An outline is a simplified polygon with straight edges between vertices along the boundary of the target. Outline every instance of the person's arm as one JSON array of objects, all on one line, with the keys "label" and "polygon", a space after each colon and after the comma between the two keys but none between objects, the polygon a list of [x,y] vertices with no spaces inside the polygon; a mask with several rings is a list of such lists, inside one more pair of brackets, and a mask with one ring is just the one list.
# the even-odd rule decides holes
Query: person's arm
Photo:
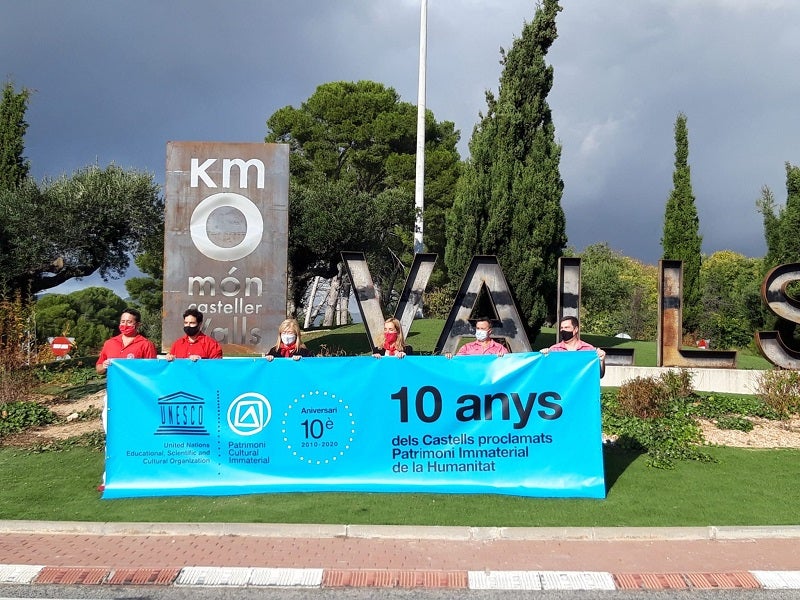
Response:
[{"label": "person's arm", "polygon": [[100,355],[96,364],[96,369],[97,373],[102,375],[106,373],[107,370],[110,363],[106,349],[106,344],[104,344],[101,350]]},{"label": "person's arm", "polygon": [[168,353],[166,354],[165,359],[169,362],[173,361],[176,357],[176,348],[178,343],[177,339],[172,345]]},{"label": "person's arm", "polygon": [[157,358],[157,351],[153,342],[148,339],[145,350],[144,350],[142,358],[146,358],[153,359]]},{"label": "person's arm", "polygon": [[212,359],[219,359],[223,358],[223,352],[220,344],[215,340],[209,336],[206,336],[207,338],[209,348],[207,352],[207,358]]},{"label": "person's arm", "polygon": [[605,369],[605,363],[606,353],[600,348],[596,348],[597,354],[600,360],[600,378],[604,377]]}]

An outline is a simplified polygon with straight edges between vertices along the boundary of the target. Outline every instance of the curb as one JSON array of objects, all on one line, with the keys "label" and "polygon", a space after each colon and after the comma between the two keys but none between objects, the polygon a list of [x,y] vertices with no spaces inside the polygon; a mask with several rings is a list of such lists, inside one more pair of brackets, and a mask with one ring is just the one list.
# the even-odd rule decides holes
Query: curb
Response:
[{"label": "curb", "polygon": [[36,565],[0,565],[0,584],[46,585],[145,586],[289,588],[436,588],[482,590],[567,590],[571,591],[664,590],[755,589],[782,590],[800,589],[800,571],[746,571],[723,573],[621,573],[566,571],[409,571],[370,569],[353,570],[226,567],[185,567],[181,569],[120,569],[51,567]]},{"label": "curb", "polygon": [[471,541],[512,540],[608,541],[621,540],[742,540],[765,539],[800,539],[800,526],[741,526],[672,527],[494,527],[361,525],[224,523],[160,523],[0,520],[0,533],[35,534],[132,535],[149,535],[247,536],[273,538],[308,538],[405,539]]},{"label": "curb", "polygon": [[[38,562],[36,556],[46,564],[0,564],[0,583],[38,586],[57,585],[132,586],[315,588],[438,588],[484,590],[666,590],[745,589],[800,590],[800,570],[794,570],[795,560],[761,565],[789,568],[785,570],[747,570],[748,562],[715,567],[720,571],[693,572],[693,563],[684,562],[673,572],[626,572],[597,570],[471,570],[472,563],[449,563],[450,568],[435,570],[436,562],[420,564],[367,562],[362,565],[395,565],[384,569],[379,566],[351,568],[352,562],[305,561],[302,568],[287,568],[293,561],[278,562],[286,567],[214,566],[214,554],[205,554],[200,563],[188,564],[187,555],[175,555],[168,568],[155,566],[165,562],[129,563],[123,559],[110,567],[105,561],[94,567],[81,567],[77,553],[59,566],[53,554],[27,553],[32,562]],[[470,527],[313,524],[191,523],[161,523],[0,520],[0,535],[72,536],[77,537],[122,536],[147,538],[188,537],[230,537],[271,538],[275,546],[302,540],[314,546],[313,540],[359,540],[366,545],[396,541],[412,543],[428,541],[442,549],[442,542],[610,542],[644,542],[643,548],[660,541],[673,542],[754,542],[795,546],[794,540],[800,540],[800,526],[621,527],[617,528],[573,527]],[[258,540],[242,540],[236,545],[259,544]],[[330,546],[340,542],[322,541],[315,545]],[[655,569],[671,564],[655,562]],[[257,559],[238,564],[259,564]],[[204,545],[218,542],[203,540]],[[315,568],[320,562],[328,567]]]}]

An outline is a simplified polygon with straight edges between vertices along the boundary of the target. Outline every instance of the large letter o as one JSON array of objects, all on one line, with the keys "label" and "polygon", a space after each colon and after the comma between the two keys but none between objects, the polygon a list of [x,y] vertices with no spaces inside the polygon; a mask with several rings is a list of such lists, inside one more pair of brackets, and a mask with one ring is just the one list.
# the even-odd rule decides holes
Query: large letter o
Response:
[{"label": "large letter o", "polygon": [[[218,193],[210,196],[201,201],[193,211],[190,222],[190,234],[193,242],[198,250],[204,255],[214,260],[223,261],[234,261],[245,257],[254,251],[261,241],[263,233],[263,217],[254,203],[247,197],[233,193]],[[243,240],[234,247],[220,247],[209,239],[207,231],[207,221],[212,211],[222,207],[231,207],[239,211],[244,215],[246,223],[246,232]]]}]

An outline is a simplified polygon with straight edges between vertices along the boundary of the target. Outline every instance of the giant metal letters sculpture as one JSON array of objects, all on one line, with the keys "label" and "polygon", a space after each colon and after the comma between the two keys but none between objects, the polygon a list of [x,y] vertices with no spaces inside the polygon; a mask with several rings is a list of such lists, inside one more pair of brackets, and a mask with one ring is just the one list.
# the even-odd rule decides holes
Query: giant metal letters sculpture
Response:
[{"label": "giant metal letters sculpture", "polygon": [[[581,259],[576,257],[559,257],[558,262],[559,275],[558,278],[558,299],[557,306],[556,323],[559,323],[566,317],[572,316],[579,319],[580,314],[581,296]],[[558,329],[556,329],[556,337],[558,342]]]},{"label": "giant metal letters sculpture", "polygon": [[496,321],[492,328],[494,337],[504,339],[511,352],[531,352],[531,346],[524,328],[522,320],[505,277],[495,256],[474,256],[457,293],[453,306],[437,343],[435,353],[455,353],[460,338],[473,335],[470,319],[481,293],[487,294],[494,311],[494,315],[477,315],[492,317]]},{"label": "giant metal letters sculpture", "polygon": [[[774,314],[791,322],[800,324],[800,302],[786,293],[786,289],[789,284],[796,281],[800,281],[800,263],[791,263],[775,267],[766,275],[761,288],[762,299]],[[800,352],[789,347],[777,331],[755,332],[755,340],[762,354],[773,364],[785,369],[800,369]]]},{"label": "giant metal letters sculpture", "polygon": [[[384,316],[377,291],[369,270],[364,253],[360,252],[342,252],[341,254],[348,271],[358,305],[371,346],[375,344],[378,336],[383,330]],[[422,308],[422,297],[436,260],[437,254],[416,254],[395,312],[393,316],[400,321],[404,337],[408,336],[411,324],[417,311]]]},{"label": "giant metal letters sculpture", "polygon": [[[486,315],[500,324],[493,326],[495,336],[505,340],[512,352],[530,352],[531,348],[510,289],[495,256],[475,256],[465,275],[444,328],[436,345],[435,353],[455,352],[461,337],[472,335],[472,327],[469,320],[480,294],[485,292],[493,307],[494,315]],[[384,318],[379,299],[363,253],[355,252],[341,252],[354,288],[359,309],[371,346],[382,330]],[[408,277],[394,316],[401,321],[403,332],[407,338],[413,318],[422,304],[422,296],[436,260],[436,254],[417,254]]]},{"label": "giant metal letters sculpture", "polygon": [[657,366],[673,367],[712,368],[736,368],[736,351],[727,351],[682,349],[682,290],[683,278],[682,261],[674,260],[659,260],[659,294]]}]

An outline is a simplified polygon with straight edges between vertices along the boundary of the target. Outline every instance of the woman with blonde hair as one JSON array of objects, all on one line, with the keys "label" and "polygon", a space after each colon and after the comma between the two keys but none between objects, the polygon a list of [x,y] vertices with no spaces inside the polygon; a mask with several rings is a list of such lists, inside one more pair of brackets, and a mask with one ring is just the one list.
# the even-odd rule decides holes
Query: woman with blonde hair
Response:
[{"label": "woman with blonde hair", "polygon": [[400,358],[413,353],[411,346],[406,345],[405,342],[400,321],[395,318],[387,318],[384,323],[384,329],[382,334],[378,337],[377,344],[373,349],[373,357],[378,358],[385,356],[393,356]]},{"label": "woman with blonde hair", "polygon": [[286,319],[278,326],[278,335],[276,343],[266,354],[265,358],[270,361],[277,357],[290,358],[294,360],[298,360],[303,357],[309,357],[313,355],[306,346],[302,343],[301,336],[301,331],[298,322],[294,319]]}]

